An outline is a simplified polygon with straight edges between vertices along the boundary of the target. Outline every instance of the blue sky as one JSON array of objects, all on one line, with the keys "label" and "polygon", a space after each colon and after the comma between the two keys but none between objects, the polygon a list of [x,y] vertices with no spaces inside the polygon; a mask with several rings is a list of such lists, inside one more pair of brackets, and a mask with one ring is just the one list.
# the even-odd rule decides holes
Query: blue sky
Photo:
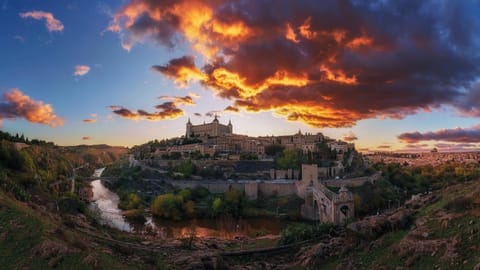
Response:
[{"label": "blue sky", "polygon": [[[136,145],[151,140],[183,135],[188,116],[194,124],[212,120],[206,113],[217,110],[222,122],[232,121],[235,133],[252,135],[283,135],[298,132],[321,132],[338,140],[347,135],[355,135],[357,148],[396,150],[414,147],[427,150],[439,143],[464,144],[468,142],[467,150],[476,149],[478,140],[477,128],[479,112],[475,104],[479,67],[474,62],[478,58],[479,32],[473,27],[464,27],[465,23],[479,24],[473,13],[479,10],[477,2],[443,2],[437,13],[421,14],[430,2],[417,7],[403,7],[388,1],[378,6],[363,6],[355,2],[348,7],[362,19],[365,28],[359,30],[347,19],[329,18],[328,22],[320,19],[324,11],[335,11],[338,7],[305,1],[304,6],[314,5],[309,9],[278,2],[278,14],[267,14],[259,3],[212,6],[208,1],[199,1],[199,5],[183,5],[181,0],[173,6],[156,6],[148,1],[24,1],[0,0],[0,60],[0,95],[17,89],[40,107],[49,103],[55,112],[49,114],[63,119],[63,124],[52,128],[50,122],[30,119],[5,97],[3,101],[2,130],[53,141],[61,145],[86,144]],[[172,100],[159,100],[160,96],[193,97],[194,104],[168,104],[180,114],[158,118],[156,106]],[[190,55],[195,63],[181,63],[198,77],[188,77],[189,84],[181,86],[174,81],[181,76],[174,60]],[[64,26],[61,31],[48,29],[45,18],[19,15],[36,11],[49,13]],[[338,48],[327,58],[313,60],[316,48],[333,41]],[[431,136],[458,127],[470,135],[468,140],[449,137]],[[427,17],[437,28],[415,27],[415,23],[404,20],[412,16]],[[215,71],[227,71],[238,76],[227,85],[215,76]],[[187,18],[190,12],[199,11],[213,11],[205,20]],[[73,76],[77,64],[91,68],[82,76]],[[387,28],[405,31],[404,37],[389,36]],[[400,141],[397,136],[418,131],[422,137],[405,136],[408,140]],[[387,12],[400,15],[393,19],[382,19],[378,14]],[[121,47],[121,39],[130,41],[133,47],[128,51]],[[142,110],[156,117],[154,122],[135,111]],[[441,57],[445,64],[444,69],[437,68],[434,63]],[[288,55],[298,53],[298,57],[309,56],[300,62]],[[385,78],[385,83],[371,82],[372,77]],[[303,16],[298,18],[287,12],[290,8]],[[385,28],[370,26],[379,24],[377,20],[385,20]],[[151,70],[155,64],[164,67],[160,72]],[[238,112],[225,111],[226,106],[234,106]],[[112,24],[118,27],[118,31],[106,30]],[[292,30],[293,36],[283,33],[281,29]],[[175,12],[183,7],[185,18]],[[157,8],[163,13],[159,19],[154,12]],[[128,13],[128,8],[141,11],[137,14]],[[456,21],[459,13],[468,19]],[[94,123],[84,123],[84,119],[95,119]],[[175,16],[177,23],[164,19]],[[217,49],[213,56],[206,49]],[[147,5],[147,9],[140,9],[140,3]],[[419,66],[410,73],[409,66]],[[255,57],[254,48],[262,53]],[[426,55],[417,52],[426,49]],[[450,8],[458,13],[450,14]]]}]

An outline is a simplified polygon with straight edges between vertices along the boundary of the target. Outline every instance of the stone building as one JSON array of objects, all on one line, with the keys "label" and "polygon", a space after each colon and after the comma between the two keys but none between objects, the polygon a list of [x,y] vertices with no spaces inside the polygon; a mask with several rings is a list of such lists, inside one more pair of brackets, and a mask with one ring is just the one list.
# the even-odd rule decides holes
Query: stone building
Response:
[{"label": "stone building", "polygon": [[186,125],[186,132],[185,136],[188,138],[200,136],[198,137],[214,137],[221,136],[227,134],[232,134],[233,130],[232,122],[230,122],[226,125],[221,124],[216,115],[214,119],[211,123],[206,123],[198,125],[193,125],[189,119]]}]

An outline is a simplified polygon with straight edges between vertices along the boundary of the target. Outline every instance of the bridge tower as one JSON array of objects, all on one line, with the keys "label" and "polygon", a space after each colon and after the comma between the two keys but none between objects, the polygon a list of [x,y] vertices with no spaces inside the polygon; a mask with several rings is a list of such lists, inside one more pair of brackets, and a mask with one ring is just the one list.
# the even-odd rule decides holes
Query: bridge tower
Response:
[{"label": "bridge tower", "polygon": [[301,213],[304,218],[312,220],[318,220],[322,222],[330,222],[336,224],[343,224],[354,217],[354,205],[353,194],[343,185],[337,194],[318,181],[318,169],[316,164],[312,165],[302,164],[302,179],[298,181],[296,185],[297,189],[297,195],[305,200],[305,202],[302,206]]}]

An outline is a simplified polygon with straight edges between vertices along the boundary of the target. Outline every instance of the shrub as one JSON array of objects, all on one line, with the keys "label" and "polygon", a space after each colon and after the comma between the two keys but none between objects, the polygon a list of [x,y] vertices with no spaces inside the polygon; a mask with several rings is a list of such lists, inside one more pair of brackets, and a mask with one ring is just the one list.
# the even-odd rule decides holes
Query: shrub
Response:
[{"label": "shrub", "polygon": [[151,208],[152,214],[158,217],[161,217],[169,219],[180,220],[182,219],[182,209],[183,199],[181,198],[183,197],[169,193],[167,194],[163,194],[156,197],[153,202]]},{"label": "shrub", "polygon": [[61,212],[65,213],[74,214],[81,213],[85,213],[85,209],[86,209],[85,203],[78,199],[71,197],[65,197],[59,200],[58,203],[59,208]]}]

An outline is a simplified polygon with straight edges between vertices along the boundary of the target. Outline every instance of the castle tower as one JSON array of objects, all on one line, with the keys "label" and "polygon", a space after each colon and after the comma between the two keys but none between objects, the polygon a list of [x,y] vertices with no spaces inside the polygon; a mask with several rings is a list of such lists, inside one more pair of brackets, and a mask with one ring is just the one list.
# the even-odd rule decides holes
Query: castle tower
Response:
[{"label": "castle tower", "polygon": [[213,122],[212,120],[213,126],[213,134],[211,135],[215,136],[218,136],[219,132],[219,121],[217,117],[217,115],[216,113]]},{"label": "castle tower", "polygon": [[228,125],[229,129],[229,133],[233,133],[233,126],[231,122],[231,121],[230,119]]}]

